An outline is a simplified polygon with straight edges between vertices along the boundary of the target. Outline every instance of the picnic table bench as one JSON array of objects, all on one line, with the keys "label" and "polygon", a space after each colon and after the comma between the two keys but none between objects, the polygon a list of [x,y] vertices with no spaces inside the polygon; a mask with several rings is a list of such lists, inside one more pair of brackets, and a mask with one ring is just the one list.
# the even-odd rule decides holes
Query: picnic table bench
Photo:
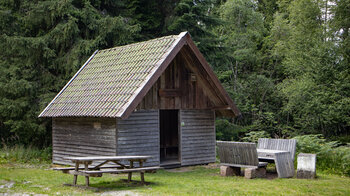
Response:
[{"label": "picnic table bench", "polygon": [[296,140],[294,139],[275,139],[263,138],[259,138],[258,143],[257,151],[259,160],[262,161],[274,162],[276,166],[277,173],[279,178],[286,178],[293,177],[295,172],[294,167],[294,160],[296,145]]},{"label": "picnic table bench", "polygon": [[[157,170],[162,168],[158,167],[143,167],[143,163],[148,159],[152,157],[148,156],[94,156],[92,157],[65,157],[64,159],[72,161],[75,165],[75,167],[59,168],[54,168],[54,170],[63,171],[61,172],[74,175],[73,180],[73,185],[77,185],[77,178],[80,174],[80,176],[85,176],[85,182],[86,186],[89,186],[89,177],[101,177],[105,173],[110,173],[114,174],[123,173],[128,173],[128,182],[130,182],[132,177],[132,172],[139,172],[141,177],[141,183],[144,184],[144,173],[147,171],[152,171]],[[122,161],[129,161],[129,165],[123,164]],[[93,165],[94,162],[102,162],[94,166]],[[133,163],[138,163],[139,167],[133,167],[136,165]],[[111,163],[113,165],[105,165]],[[83,167],[79,167],[82,163]]]},{"label": "picnic table bench", "polygon": [[263,177],[266,175],[266,170],[267,162],[259,162],[258,157],[257,151],[255,143],[240,142],[217,141],[218,151],[219,156],[221,164],[219,165],[230,167],[235,170],[234,173],[239,174],[240,172],[240,168],[246,168],[244,174],[246,178]]},{"label": "picnic table bench", "polygon": [[[239,168],[241,167],[254,169],[267,167],[267,162],[274,162],[276,166],[277,173],[279,178],[288,178],[294,176],[294,160],[296,145],[296,140],[292,139],[278,139],[260,138],[258,141],[258,147],[256,147],[255,143],[239,142],[231,142],[217,141],[218,152],[220,159],[221,165],[225,165],[234,168]],[[245,174],[246,177],[246,171]]]}]

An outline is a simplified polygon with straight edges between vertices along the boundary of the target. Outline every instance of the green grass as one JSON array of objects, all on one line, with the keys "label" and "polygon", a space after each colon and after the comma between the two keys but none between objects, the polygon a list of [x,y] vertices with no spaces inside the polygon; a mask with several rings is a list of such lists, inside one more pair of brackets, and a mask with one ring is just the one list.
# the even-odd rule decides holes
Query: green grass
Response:
[{"label": "green grass", "polygon": [[[318,174],[318,178],[314,180],[290,179],[256,179],[248,180],[241,177],[223,177],[219,176],[219,169],[200,166],[190,168],[185,172],[171,172],[161,170],[154,174],[147,173],[144,179],[151,184],[144,186],[137,184],[128,184],[121,179],[127,179],[127,175],[105,175],[101,178],[90,178],[92,189],[88,189],[66,186],[62,184],[72,182],[72,176],[56,171],[50,170],[47,165],[40,168],[33,167],[29,168],[18,165],[1,164],[0,167],[0,186],[12,182],[16,183],[10,188],[0,188],[0,193],[17,193],[59,195],[88,195],[99,194],[111,191],[131,191],[147,195],[282,195],[350,195],[350,178],[321,173]],[[78,177],[78,183],[84,185],[84,177]],[[134,180],[140,179],[139,175],[135,174]]]},{"label": "green grass", "polygon": [[51,156],[51,151],[52,151],[51,147],[40,149],[35,147],[29,146],[25,147],[22,145],[17,145],[9,147],[10,146],[3,145],[3,146],[0,150],[0,164],[13,163],[17,163],[42,164],[46,164],[50,163],[52,159]]}]

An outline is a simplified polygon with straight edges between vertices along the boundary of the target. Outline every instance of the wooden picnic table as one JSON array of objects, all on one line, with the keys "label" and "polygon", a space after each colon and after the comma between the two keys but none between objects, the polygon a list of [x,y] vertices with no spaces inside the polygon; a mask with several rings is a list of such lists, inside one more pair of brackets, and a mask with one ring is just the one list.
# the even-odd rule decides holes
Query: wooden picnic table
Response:
[{"label": "wooden picnic table", "polygon": [[294,175],[294,164],[289,151],[277,150],[265,149],[261,149],[257,148],[258,157],[259,161],[273,160],[275,162],[276,168],[278,175],[279,178],[284,178],[293,177]]},{"label": "wooden picnic table", "polygon": [[[78,175],[85,176],[86,186],[89,186],[89,177],[101,177],[103,173],[128,173],[128,182],[130,182],[132,177],[132,172],[139,172],[141,176],[141,183],[144,184],[144,171],[155,170],[160,169],[160,167],[143,167],[143,163],[152,156],[92,156],[90,157],[64,157],[64,159],[72,161],[75,165],[75,167],[63,168],[54,168],[54,170],[59,170],[65,173],[74,175],[73,181],[73,185],[77,185],[77,179]],[[123,164],[122,161],[128,161],[130,165]],[[139,167],[135,167],[134,163],[138,163]],[[85,167],[80,167],[81,163]],[[97,163],[94,167],[95,162],[101,162]]]}]

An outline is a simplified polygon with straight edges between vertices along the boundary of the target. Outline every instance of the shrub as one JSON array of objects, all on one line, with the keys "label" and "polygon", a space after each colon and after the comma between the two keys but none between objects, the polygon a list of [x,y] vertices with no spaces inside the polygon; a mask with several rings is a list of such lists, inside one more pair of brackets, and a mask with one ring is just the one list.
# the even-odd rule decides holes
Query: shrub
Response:
[{"label": "shrub", "polygon": [[267,132],[263,131],[253,131],[248,133],[247,134],[246,132],[245,137],[242,138],[242,141],[247,142],[252,142],[257,143],[259,138],[269,138],[269,134]]},{"label": "shrub", "polygon": [[294,137],[297,141],[297,153],[313,153],[317,155],[317,169],[332,173],[350,176],[350,148],[345,146],[339,146],[339,142],[327,142],[319,133],[318,135],[306,135]]},{"label": "shrub", "polygon": [[217,140],[228,141],[235,141],[239,140],[240,135],[245,131],[242,127],[239,126],[229,122],[227,119],[219,119],[215,121],[216,129],[216,138]]}]

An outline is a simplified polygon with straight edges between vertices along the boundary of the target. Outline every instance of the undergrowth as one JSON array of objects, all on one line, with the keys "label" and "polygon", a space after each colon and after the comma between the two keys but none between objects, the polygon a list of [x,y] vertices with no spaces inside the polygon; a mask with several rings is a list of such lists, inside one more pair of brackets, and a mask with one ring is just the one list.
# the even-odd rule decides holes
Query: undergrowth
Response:
[{"label": "undergrowth", "polygon": [[52,148],[50,147],[42,149],[40,149],[31,146],[25,147],[21,145],[16,145],[11,147],[4,145],[0,150],[0,164],[13,163],[23,163],[38,164],[42,164],[51,163],[51,157]]},{"label": "undergrowth", "polygon": [[343,175],[350,176],[350,147],[346,146],[340,146],[339,147],[340,143],[336,141],[327,142],[322,136],[323,135],[317,134],[319,135],[306,135],[294,137],[297,141],[297,153],[313,153],[317,155],[317,160],[316,164],[317,166],[317,170],[320,170],[332,173]]}]

